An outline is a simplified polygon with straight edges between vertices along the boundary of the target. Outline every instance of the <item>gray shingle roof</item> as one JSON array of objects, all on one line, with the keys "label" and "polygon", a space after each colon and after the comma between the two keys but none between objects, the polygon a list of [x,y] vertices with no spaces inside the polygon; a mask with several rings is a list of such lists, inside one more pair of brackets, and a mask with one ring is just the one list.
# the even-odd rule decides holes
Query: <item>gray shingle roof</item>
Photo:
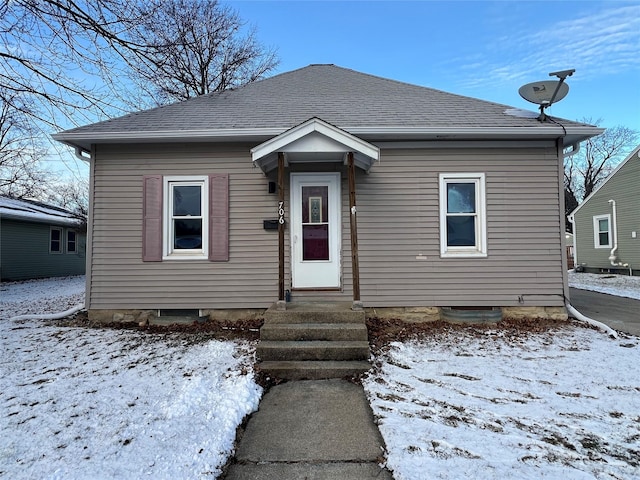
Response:
[{"label": "gray shingle roof", "polygon": [[[438,131],[502,129],[553,127],[553,131],[560,131],[558,125],[542,124],[536,119],[506,113],[511,107],[370,75],[332,65],[311,65],[306,67],[252,83],[238,89],[212,94],[70,130],[53,137],[74,145],[89,144],[89,139],[105,139],[125,136],[129,138],[150,136],[161,138],[165,134],[182,137],[198,132],[223,132],[227,135],[247,136],[250,131],[273,135],[295,126],[315,116],[353,134],[367,134],[371,138],[375,131],[393,131],[402,132],[424,130]],[[570,127],[592,127],[573,122],[562,121]]]}]

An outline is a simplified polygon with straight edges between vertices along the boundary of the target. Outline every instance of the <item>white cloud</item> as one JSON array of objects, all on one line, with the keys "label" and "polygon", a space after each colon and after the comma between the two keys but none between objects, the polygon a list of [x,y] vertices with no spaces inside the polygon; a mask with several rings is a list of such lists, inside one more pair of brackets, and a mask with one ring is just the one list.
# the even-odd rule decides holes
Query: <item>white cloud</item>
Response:
[{"label": "white cloud", "polygon": [[[580,73],[580,80],[601,75],[610,75],[631,70],[640,70],[640,5],[628,5],[611,7],[604,2],[602,9],[596,12],[580,14],[575,18],[548,23],[546,28],[533,32],[511,23],[509,35],[501,33],[488,44],[484,45],[485,51],[462,58],[451,59],[451,62],[461,66],[468,75],[459,80],[462,88],[477,88],[488,84],[505,85],[525,81],[558,69],[576,68]],[[546,9],[549,18],[553,19],[553,9]]]}]

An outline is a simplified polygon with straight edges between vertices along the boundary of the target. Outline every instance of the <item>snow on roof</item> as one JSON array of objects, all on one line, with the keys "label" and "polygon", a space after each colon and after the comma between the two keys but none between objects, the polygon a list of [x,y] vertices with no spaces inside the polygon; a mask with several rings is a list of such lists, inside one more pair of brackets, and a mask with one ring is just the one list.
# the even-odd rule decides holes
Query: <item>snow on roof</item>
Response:
[{"label": "snow on roof", "polygon": [[69,226],[77,226],[81,221],[72,212],[58,207],[33,200],[16,199],[0,196],[0,218],[14,219],[39,223],[46,223]]}]

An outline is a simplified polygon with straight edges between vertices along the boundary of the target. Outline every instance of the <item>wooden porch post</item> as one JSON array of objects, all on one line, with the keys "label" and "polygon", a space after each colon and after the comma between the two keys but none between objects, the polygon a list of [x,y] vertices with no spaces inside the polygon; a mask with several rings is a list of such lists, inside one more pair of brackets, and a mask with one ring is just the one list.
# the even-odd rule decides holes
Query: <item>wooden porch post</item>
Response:
[{"label": "wooden porch post", "polygon": [[278,227],[279,257],[279,277],[278,281],[279,289],[279,304],[283,309],[285,305],[285,282],[284,275],[285,253],[285,224],[284,207],[285,203],[284,184],[284,153],[280,152],[278,154],[278,177],[277,181],[278,187],[278,218],[279,222]]},{"label": "wooden porch post", "polygon": [[353,287],[353,310],[360,310],[363,306],[360,299],[359,257],[358,252],[356,205],[355,176],[354,156],[352,152],[348,152],[348,173],[349,195],[350,225],[351,248]]}]

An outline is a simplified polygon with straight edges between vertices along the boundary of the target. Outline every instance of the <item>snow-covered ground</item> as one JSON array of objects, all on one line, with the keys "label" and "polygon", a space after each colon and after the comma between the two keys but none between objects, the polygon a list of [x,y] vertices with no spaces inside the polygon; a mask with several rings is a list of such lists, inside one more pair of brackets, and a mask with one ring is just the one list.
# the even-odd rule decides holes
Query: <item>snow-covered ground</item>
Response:
[{"label": "snow-covered ground", "polygon": [[628,336],[614,341],[600,332],[576,326],[570,326],[556,331],[507,337],[498,330],[472,332],[458,328],[417,341],[394,343],[386,353],[377,358],[378,366],[363,383],[388,449],[387,466],[393,471],[395,480],[438,479],[541,479],[640,479],[640,378],[637,367],[640,363],[640,338]]},{"label": "snow-covered ground", "polygon": [[631,276],[618,275],[579,273],[572,270],[569,273],[569,283],[570,287],[587,290],[640,300],[640,276],[629,277]]},{"label": "snow-covered ground", "polygon": [[80,304],[84,304],[85,288],[85,275],[80,276],[52,278],[19,282],[8,282],[0,283],[0,320],[8,319],[15,316],[26,314],[44,314],[60,312]]},{"label": "snow-covered ground", "polygon": [[9,317],[26,313],[49,313],[67,309],[83,300],[84,278],[76,278],[2,284],[0,294],[0,343],[2,347],[0,364],[0,479],[132,479],[137,478],[176,479],[215,478],[233,451],[236,429],[244,417],[257,408],[263,390],[253,380],[254,345],[249,343],[212,340],[194,342],[187,334],[150,334],[137,331],[73,327],[48,326],[42,321],[7,321]]},{"label": "snow-covered ground", "polygon": [[[138,331],[54,326],[42,321],[8,321],[10,317],[30,313],[44,314],[65,310],[83,301],[84,277],[0,284],[0,478],[25,479],[216,478],[232,452],[237,424],[258,406],[262,391],[252,378],[255,346],[247,342],[197,341],[185,334],[149,334]],[[453,328],[414,341],[393,343],[385,353],[378,353],[364,385],[386,442],[388,466],[397,480],[478,478],[640,479],[640,338],[623,334],[615,341],[600,332],[572,324],[551,331],[513,335],[499,329],[491,330]],[[624,291],[618,286],[611,293]]]}]

